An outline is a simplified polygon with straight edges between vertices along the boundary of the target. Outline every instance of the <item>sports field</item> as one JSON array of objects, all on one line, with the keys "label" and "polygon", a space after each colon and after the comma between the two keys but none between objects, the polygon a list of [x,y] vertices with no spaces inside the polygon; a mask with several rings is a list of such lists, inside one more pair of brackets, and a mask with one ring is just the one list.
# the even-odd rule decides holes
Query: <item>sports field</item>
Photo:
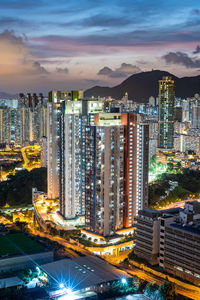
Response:
[{"label": "sports field", "polygon": [[13,234],[1,235],[0,236],[0,256],[7,256],[19,254],[38,252],[44,250],[44,247],[38,243],[22,233],[11,233]]}]

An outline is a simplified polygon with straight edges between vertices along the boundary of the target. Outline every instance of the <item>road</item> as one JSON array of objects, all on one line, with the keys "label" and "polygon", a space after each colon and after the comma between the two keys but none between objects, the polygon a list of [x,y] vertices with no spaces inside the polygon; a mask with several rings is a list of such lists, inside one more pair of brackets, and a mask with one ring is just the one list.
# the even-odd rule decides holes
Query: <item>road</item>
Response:
[{"label": "road", "polygon": [[[69,257],[77,257],[77,253],[75,252],[74,254],[73,250],[77,251],[87,256],[92,254],[86,250],[81,248],[76,245],[74,245],[65,240],[65,239],[58,236],[52,236],[46,233],[41,232],[36,230],[32,230],[32,234],[50,239],[50,240],[58,242],[60,244],[65,247],[65,251],[66,251]],[[120,264],[112,264],[129,275],[133,275],[138,277],[149,282],[155,282],[159,285],[163,284],[165,280],[147,272],[135,267],[126,267]],[[177,286],[177,292],[182,295],[186,296],[192,299],[199,300],[200,298],[200,293],[196,292],[197,291],[193,290],[191,285],[191,290],[185,289],[185,288],[181,286]]]},{"label": "road", "polygon": [[[116,264],[115,266],[127,272],[127,273],[138,277],[149,282],[155,282],[159,285],[163,284],[165,281],[165,279],[161,278],[135,267],[126,267],[122,265],[118,265]],[[189,284],[190,288],[188,288],[188,289],[182,286],[180,280],[180,285],[176,285],[176,290],[178,294],[182,295],[195,300],[199,300],[200,298],[200,287],[198,292],[195,286]]]},{"label": "road", "polygon": [[[78,256],[76,251],[77,251],[82,254],[87,256],[92,255],[90,252],[76,245],[70,243],[63,238],[58,236],[52,236],[49,234],[36,230],[31,226],[29,226],[30,231],[31,229],[31,234],[38,236],[47,238],[52,241],[55,241],[65,247],[65,250],[68,256],[72,258],[72,257],[76,257]],[[155,282],[159,285],[163,284],[165,280],[165,279],[161,278],[134,266],[130,266],[128,267],[121,264],[111,263],[116,267],[129,275],[133,275],[138,277],[149,282]],[[200,298],[200,288],[196,288],[198,287],[191,285],[193,284],[187,284],[188,288],[185,287],[181,285],[181,281],[178,282],[180,283],[176,285],[176,289],[179,294],[195,300],[199,300]],[[7,218],[1,217],[0,222],[3,221],[2,223],[6,224],[9,221],[5,219]],[[170,277],[169,275],[168,278]]]},{"label": "road", "polygon": [[[65,247],[66,251],[68,250],[66,249],[71,249],[67,252],[71,252],[70,253],[71,256],[73,252],[72,252],[73,250],[78,252],[82,254],[87,256],[91,256],[93,254],[91,253],[85,249],[82,248],[77,245],[73,244],[70,243],[63,238],[59,236],[53,236],[49,234],[36,230],[29,226],[30,231],[31,229],[31,234],[38,236],[47,238],[52,241],[55,241],[61,245]],[[77,257],[77,253],[75,252],[73,257]]]},{"label": "road", "polygon": [[191,202],[196,201],[200,202],[200,199],[190,199],[186,200],[183,200],[178,202],[172,203],[164,207],[160,207],[158,208],[162,210],[164,209],[168,209],[180,207],[184,207],[185,203],[187,202]]},{"label": "road", "polygon": [[36,146],[28,146],[21,148],[22,158],[23,156],[24,163],[23,167],[27,169],[29,171],[33,170],[32,169],[40,167],[40,162],[36,164],[34,164],[30,166],[29,165],[29,159],[28,159],[26,151],[31,150],[36,150],[34,151],[38,152],[40,148],[39,145],[34,145]]}]

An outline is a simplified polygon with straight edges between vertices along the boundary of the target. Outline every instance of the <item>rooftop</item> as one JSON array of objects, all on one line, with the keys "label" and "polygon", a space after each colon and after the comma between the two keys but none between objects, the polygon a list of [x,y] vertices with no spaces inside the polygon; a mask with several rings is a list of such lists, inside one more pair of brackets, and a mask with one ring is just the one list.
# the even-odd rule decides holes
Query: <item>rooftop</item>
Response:
[{"label": "rooftop", "polygon": [[162,212],[154,209],[147,209],[149,208],[145,209],[139,211],[139,215],[143,215],[149,217],[156,217],[162,214]]},{"label": "rooftop", "polygon": [[183,230],[196,234],[200,235],[200,224],[196,224],[188,225],[188,224],[184,226],[180,224],[175,223],[171,223],[173,224],[170,224],[170,226]]},{"label": "rooftop", "polygon": [[165,217],[170,217],[170,216],[178,214],[179,212],[183,210],[182,208],[178,207],[177,208],[173,208],[169,209],[159,210],[151,209],[147,208],[139,211],[139,215],[148,216],[146,217],[156,218],[160,216],[164,217],[167,218]]},{"label": "rooftop", "polygon": [[90,256],[83,257],[79,257],[70,259],[64,259],[43,265],[41,267],[47,274],[56,279],[59,283],[63,283],[67,288],[71,288],[73,290],[79,290],[102,283],[109,281],[117,280],[123,277],[128,277],[123,272],[111,265],[107,262],[96,257]]},{"label": "rooftop", "polygon": [[10,277],[2,279],[0,279],[0,289],[3,288],[5,288],[24,285],[26,284],[19,278],[15,276],[16,277]]}]

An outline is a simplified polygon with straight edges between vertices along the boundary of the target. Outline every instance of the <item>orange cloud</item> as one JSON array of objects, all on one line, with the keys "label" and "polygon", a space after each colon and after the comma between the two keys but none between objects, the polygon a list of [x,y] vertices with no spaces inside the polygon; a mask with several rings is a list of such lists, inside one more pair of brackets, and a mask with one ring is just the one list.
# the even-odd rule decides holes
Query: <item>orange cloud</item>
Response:
[{"label": "orange cloud", "polygon": [[0,76],[25,75],[31,75],[46,74],[48,73],[45,68],[40,65],[36,58],[31,55],[28,47],[25,42],[25,38],[15,36],[14,32],[7,30],[0,34],[0,62],[1,60]]}]

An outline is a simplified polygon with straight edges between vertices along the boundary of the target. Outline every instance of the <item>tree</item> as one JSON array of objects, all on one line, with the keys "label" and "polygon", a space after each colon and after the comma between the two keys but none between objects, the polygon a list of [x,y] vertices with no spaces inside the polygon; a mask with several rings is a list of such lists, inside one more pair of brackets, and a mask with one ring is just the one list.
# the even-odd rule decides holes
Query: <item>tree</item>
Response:
[{"label": "tree", "polygon": [[18,289],[19,288],[14,287],[12,288],[5,288],[0,290],[0,299],[3,300],[13,299],[14,300],[24,300],[28,298],[24,295],[24,290],[25,292],[26,288],[22,287]]},{"label": "tree", "polygon": [[47,172],[46,168],[40,168],[36,169],[33,169],[33,170],[29,172],[26,170],[24,170],[17,172],[15,176],[10,175],[7,181],[0,182],[0,205],[1,207],[5,205],[6,203],[10,206],[14,205],[27,204],[31,204],[32,202],[32,188],[35,187],[40,191],[42,191],[46,192],[47,190]]},{"label": "tree", "polygon": [[147,281],[146,281],[142,279],[138,278],[139,282],[138,293],[142,293],[144,290],[147,284]]},{"label": "tree", "polygon": [[181,162],[177,162],[176,167],[176,172],[179,173],[181,172],[182,167]]},{"label": "tree", "polygon": [[159,300],[161,299],[160,296],[159,286],[155,283],[148,283],[146,286],[145,291],[145,295],[149,297],[150,299],[155,300]]},{"label": "tree", "polygon": [[27,222],[23,222],[17,221],[18,218],[17,218],[15,223],[15,224],[20,230],[21,231],[22,231],[26,228],[27,224]]},{"label": "tree", "polygon": [[166,281],[162,286],[161,284],[159,291],[160,289],[160,293],[163,298],[163,300],[172,300],[176,299],[176,291],[175,284],[171,282]]},{"label": "tree", "polygon": [[173,163],[169,162],[168,164],[167,162],[167,172],[169,173],[173,173],[174,167]]}]

